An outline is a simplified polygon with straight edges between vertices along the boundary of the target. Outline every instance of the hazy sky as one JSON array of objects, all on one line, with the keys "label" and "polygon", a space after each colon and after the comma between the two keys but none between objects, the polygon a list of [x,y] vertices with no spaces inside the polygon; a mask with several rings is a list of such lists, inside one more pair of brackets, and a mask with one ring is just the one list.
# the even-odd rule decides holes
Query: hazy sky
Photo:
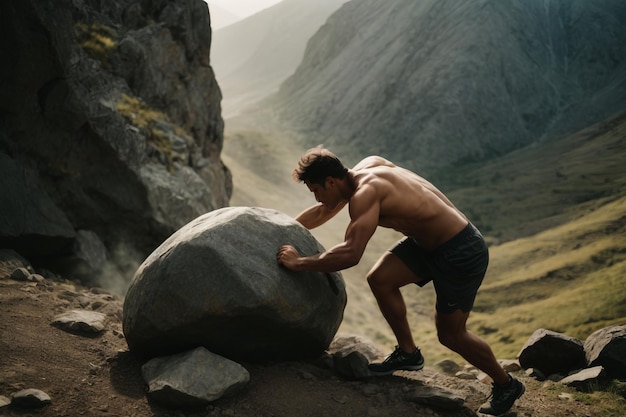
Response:
[{"label": "hazy sky", "polygon": [[242,18],[249,16],[282,1],[283,0],[210,0],[210,2]]}]

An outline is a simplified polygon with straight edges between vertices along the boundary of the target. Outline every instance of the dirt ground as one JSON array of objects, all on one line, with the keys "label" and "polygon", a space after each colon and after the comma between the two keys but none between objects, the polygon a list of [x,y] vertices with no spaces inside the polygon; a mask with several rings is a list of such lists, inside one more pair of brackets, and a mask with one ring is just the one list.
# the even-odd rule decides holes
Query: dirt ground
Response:
[{"label": "dirt ground", "polygon": [[[243,364],[250,373],[250,381],[244,389],[230,397],[220,399],[205,408],[193,410],[172,410],[150,402],[140,373],[141,361],[129,353],[121,329],[122,300],[101,290],[84,288],[74,284],[47,279],[37,282],[12,280],[0,262],[0,395],[9,398],[22,389],[33,388],[46,392],[51,398],[51,403],[39,409],[21,409],[11,405],[0,408],[0,416],[144,416],[167,417],[195,416],[220,417],[355,417],[402,416],[460,417],[471,416],[488,395],[491,387],[481,382],[464,380],[446,375],[429,364],[420,372],[400,372],[393,376],[356,380],[341,379],[330,370],[312,363],[296,362],[256,364]],[[565,389],[536,381],[519,371],[518,375],[527,385],[526,393],[506,416],[529,417],[596,416],[592,406],[576,401],[573,395],[562,395]],[[77,308],[96,310],[106,313],[109,319],[106,330],[95,338],[68,332],[50,325],[56,315]],[[448,411],[413,401],[415,388],[426,385],[460,393],[467,398],[462,410]]]}]

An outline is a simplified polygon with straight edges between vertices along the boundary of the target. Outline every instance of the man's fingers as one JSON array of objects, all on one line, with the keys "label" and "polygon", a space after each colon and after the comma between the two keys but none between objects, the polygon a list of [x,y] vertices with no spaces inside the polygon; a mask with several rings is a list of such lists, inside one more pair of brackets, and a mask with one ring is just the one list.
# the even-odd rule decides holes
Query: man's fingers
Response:
[{"label": "man's fingers", "polygon": [[277,259],[278,262],[281,263],[281,258],[283,254],[287,249],[287,245],[284,245],[280,247],[276,255]]}]

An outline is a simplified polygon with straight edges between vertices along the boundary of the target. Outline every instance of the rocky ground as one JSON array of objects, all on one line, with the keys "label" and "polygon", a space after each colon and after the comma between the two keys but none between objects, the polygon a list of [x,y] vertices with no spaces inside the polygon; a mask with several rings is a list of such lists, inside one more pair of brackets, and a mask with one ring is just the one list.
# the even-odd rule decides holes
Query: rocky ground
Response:
[{"label": "rocky ground", "polygon": [[[245,389],[227,398],[223,398],[202,409],[190,410],[171,410],[150,402],[140,373],[141,361],[128,352],[121,328],[122,299],[103,290],[85,288],[73,283],[52,279],[17,281],[9,277],[16,264],[5,260],[0,265],[0,399],[9,400],[19,391],[28,388],[42,390],[50,396],[52,402],[40,408],[22,408],[11,405],[0,406],[0,415],[15,416],[65,416],[246,417],[302,417],[451,416],[471,416],[489,394],[490,386],[477,380],[466,380],[447,375],[430,363],[420,372],[399,372],[392,376],[357,380],[347,380],[339,377],[330,370],[312,363],[294,362],[255,364],[244,364],[252,377]],[[556,383],[542,383],[517,372],[527,386],[526,393],[506,416],[510,417],[583,416],[599,416],[599,405],[591,401],[581,401],[577,393]],[[56,315],[74,309],[96,310],[106,314],[108,319],[105,330],[96,336],[72,333],[51,325]],[[437,388],[457,393],[466,399],[461,409],[446,410],[418,399],[417,392],[422,392],[425,387]]]}]

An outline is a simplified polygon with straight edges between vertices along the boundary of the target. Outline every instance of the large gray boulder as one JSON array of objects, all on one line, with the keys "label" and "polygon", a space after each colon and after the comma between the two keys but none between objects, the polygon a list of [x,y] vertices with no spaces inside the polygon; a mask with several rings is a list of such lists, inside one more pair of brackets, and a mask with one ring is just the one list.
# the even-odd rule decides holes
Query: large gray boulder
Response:
[{"label": "large gray boulder", "polygon": [[612,326],[600,329],[590,335],[584,342],[584,348],[587,362],[590,367],[597,366],[603,366],[609,374],[621,378],[626,378],[626,325]]},{"label": "large gray boulder", "polygon": [[284,244],[294,244],[303,255],[311,255],[324,250],[315,238],[301,225],[289,216],[273,210],[258,208],[237,207],[217,210],[196,218],[176,232],[151,254],[138,269],[129,287],[124,304],[123,328],[130,350],[141,355],[154,356],[174,353],[203,346],[212,352],[231,359],[255,360],[311,357],[320,353],[329,346],[341,322],[346,302],[345,285],[340,273],[292,272],[278,265],[276,259],[277,249]]},{"label": "large gray boulder", "polygon": [[525,344],[519,354],[519,362],[522,368],[526,369],[530,368],[534,368],[539,370],[546,375],[562,373],[567,374],[572,370],[584,368],[586,364],[582,341],[572,337],[553,331],[545,329],[537,329]]}]

